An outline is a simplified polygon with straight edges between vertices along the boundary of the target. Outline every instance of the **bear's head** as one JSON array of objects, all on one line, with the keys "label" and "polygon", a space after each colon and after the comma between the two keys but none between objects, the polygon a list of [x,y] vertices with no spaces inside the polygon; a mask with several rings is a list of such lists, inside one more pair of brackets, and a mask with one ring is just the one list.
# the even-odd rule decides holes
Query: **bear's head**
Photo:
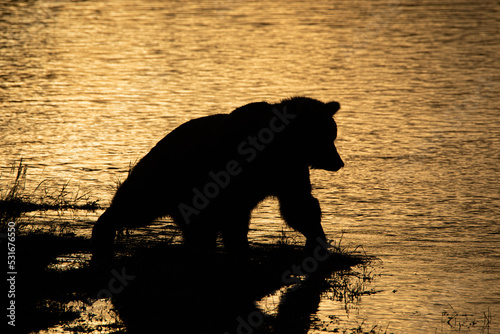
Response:
[{"label": "bear's head", "polygon": [[283,100],[281,104],[286,111],[296,117],[290,122],[291,137],[294,147],[294,154],[296,154],[308,165],[312,168],[333,171],[337,171],[345,165],[335,147],[334,141],[337,136],[337,127],[333,117],[336,112],[340,109],[340,104],[334,101],[326,103],[314,99],[303,97],[294,97],[294,98]]}]

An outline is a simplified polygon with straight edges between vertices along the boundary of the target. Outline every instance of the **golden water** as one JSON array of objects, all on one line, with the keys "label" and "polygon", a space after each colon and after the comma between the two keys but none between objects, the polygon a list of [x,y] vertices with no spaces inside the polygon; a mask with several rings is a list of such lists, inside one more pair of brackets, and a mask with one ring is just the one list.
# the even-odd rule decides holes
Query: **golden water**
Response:
[{"label": "golden water", "polygon": [[[362,298],[348,314],[339,302],[322,300],[317,316],[322,321],[334,315],[347,329],[363,322],[369,327],[378,325],[398,333],[430,333],[454,330],[442,320],[442,312],[453,308],[481,321],[483,312],[490,310],[494,320],[490,331],[500,330],[500,197],[498,180],[500,176],[500,6],[497,1],[366,1],[133,1],[39,1],[6,1],[0,4],[0,185],[5,184],[10,164],[22,157],[27,164],[33,185],[43,179],[56,188],[70,180],[70,187],[88,191],[104,205],[111,198],[117,178],[125,178],[129,163],[136,161],[170,130],[194,117],[229,111],[246,103],[265,100],[272,103],[293,95],[305,95],[326,101],[337,100],[343,105],[336,117],[339,128],[338,149],[347,166],[337,173],[312,171],[312,179],[324,212],[324,227],[330,237],[337,240],[343,230],[343,243],[353,246],[362,245],[365,251],[380,258],[373,269],[376,275],[371,287],[382,292]],[[283,228],[274,202],[265,202],[253,216],[251,240],[263,241]],[[97,213],[73,217],[85,234],[89,231]]]}]

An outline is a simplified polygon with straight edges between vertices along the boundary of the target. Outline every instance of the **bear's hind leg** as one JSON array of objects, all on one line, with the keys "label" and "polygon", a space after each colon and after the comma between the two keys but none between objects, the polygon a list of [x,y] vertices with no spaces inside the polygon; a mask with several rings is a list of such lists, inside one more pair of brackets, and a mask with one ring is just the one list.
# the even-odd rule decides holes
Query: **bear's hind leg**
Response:
[{"label": "bear's hind leg", "polygon": [[97,266],[110,266],[113,259],[114,253],[114,242],[117,230],[119,227],[119,220],[115,215],[112,210],[108,208],[98,219],[92,230],[92,236],[91,240],[92,244],[92,263]]},{"label": "bear's hind leg", "polygon": [[188,250],[194,253],[213,253],[215,249],[218,233],[218,229],[212,216],[207,214],[202,214],[191,219],[190,223],[178,223],[184,221],[178,217],[174,217],[174,220],[181,229],[183,233],[184,244],[187,246]]},{"label": "bear's hind leg", "polygon": [[224,219],[221,225],[221,232],[225,249],[231,257],[239,259],[247,259],[249,255],[248,233],[250,214],[249,213],[241,215],[228,217]]},{"label": "bear's hind leg", "polygon": [[123,227],[134,227],[143,226],[149,224],[157,217],[152,210],[145,209],[141,210],[126,210],[123,208],[117,208],[112,204],[99,218],[95,224],[92,231],[92,264],[102,267],[110,266],[114,256],[114,244],[117,231]]}]

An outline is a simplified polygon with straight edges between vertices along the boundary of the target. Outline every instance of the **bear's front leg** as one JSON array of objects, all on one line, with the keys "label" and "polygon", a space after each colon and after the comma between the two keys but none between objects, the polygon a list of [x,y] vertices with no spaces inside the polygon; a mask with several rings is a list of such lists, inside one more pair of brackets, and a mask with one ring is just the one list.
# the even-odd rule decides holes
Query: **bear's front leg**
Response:
[{"label": "bear's front leg", "polygon": [[283,218],[289,226],[301,233],[306,237],[306,250],[313,250],[318,243],[318,240],[326,241],[326,237],[321,224],[321,209],[318,200],[310,194],[290,194],[290,193],[279,197],[280,207],[281,213]]}]

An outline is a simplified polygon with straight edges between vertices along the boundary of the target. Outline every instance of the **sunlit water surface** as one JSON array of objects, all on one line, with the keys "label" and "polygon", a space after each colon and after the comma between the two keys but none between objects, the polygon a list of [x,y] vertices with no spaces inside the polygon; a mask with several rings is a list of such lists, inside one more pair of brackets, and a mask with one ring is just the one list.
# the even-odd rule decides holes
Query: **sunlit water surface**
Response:
[{"label": "sunlit water surface", "polygon": [[[487,311],[493,316],[490,332],[500,331],[500,196],[499,192],[500,164],[500,6],[497,1],[258,1],[44,1],[4,1],[0,6],[0,146],[1,186],[9,182],[9,166],[22,157],[29,166],[27,189],[43,181],[55,190],[69,181],[68,191],[88,192],[107,206],[118,179],[124,180],[128,168],[168,132],[191,118],[228,111],[252,101],[276,102],[291,95],[305,95],[326,101],[339,100],[343,108],[335,117],[339,127],[338,148],[347,166],[339,172],[312,171],[315,195],[319,198],[324,212],[323,224],[330,238],[352,248],[361,245],[367,254],[377,256],[371,288],[382,292],[362,297],[347,313],[343,304],[323,298],[317,315],[319,320],[338,319],[340,328],[352,328],[364,322],[366,329],[377,325],[397,333],[439,333],[458,329],[444,322],[442,312],[465,314],[481,323]],[[274,201],[265,201],[253,215],[250,237],[251,241],[267,241],[280,234],[283,227]],[[73,213],[69,222],[87,234],[99,213]],[[470,330],[480,332],[481,325],[473,325]],[[48,222],[58,217],[44,216]]]}]

